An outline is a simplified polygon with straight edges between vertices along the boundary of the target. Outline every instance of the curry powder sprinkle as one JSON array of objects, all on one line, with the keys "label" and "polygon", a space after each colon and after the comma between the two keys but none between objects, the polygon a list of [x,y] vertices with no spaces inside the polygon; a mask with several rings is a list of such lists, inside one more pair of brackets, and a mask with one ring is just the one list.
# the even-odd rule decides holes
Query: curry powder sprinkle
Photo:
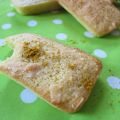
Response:
[{"label": "curry powder sprinkle", "polygon": [[38,61],[41,55],[42,56],[44,53],[44,51],[43,51],[41,46],[39,42],[36,41],[32,42],[24,42],[23,49],[22,59],[23,57],[25,61],[30,62],[38,62]]}]

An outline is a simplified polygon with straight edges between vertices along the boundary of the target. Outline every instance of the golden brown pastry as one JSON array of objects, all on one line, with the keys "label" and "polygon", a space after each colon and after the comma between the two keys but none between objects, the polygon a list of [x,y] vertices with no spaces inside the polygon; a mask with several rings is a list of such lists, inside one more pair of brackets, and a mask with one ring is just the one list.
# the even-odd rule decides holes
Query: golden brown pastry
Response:
[{"label": "golden brown pastry", "polygon": [[13,47],[14,51],[13,55],[11,57],[0,63],[0,70],[1,72],[6,74],[12,78],[19,83],[29,88],[36,93],[42,98],[59,109],[60,109],[67,112],[75,112],[79,110],[86,101],[90,95],[91,91],[95,84],[99,74],[102,67],[101,62],[95,58],[83,52],[78,49],[68,47],[51,40],[32,34],[21,34],[17,35],[6,38],[7,43],[12,47]]},{"label": "golden brown pastry", "polygon": [[58,0],[61,5],[70,13],[87,29],[92,32],[97,36],[103,36],[109,33],[120,26],[120,11],[114,5],[112,1],[113,0]]}]

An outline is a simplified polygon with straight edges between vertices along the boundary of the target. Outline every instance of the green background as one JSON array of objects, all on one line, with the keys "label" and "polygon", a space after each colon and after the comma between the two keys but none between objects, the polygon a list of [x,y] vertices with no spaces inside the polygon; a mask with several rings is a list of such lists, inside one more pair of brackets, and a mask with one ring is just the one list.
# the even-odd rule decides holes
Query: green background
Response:
[{"label": "green background", "polygon": [[[119,120],[120,118],[120,31],[116,31],[102,38],[98,38],[92,35],[90,36],[85,35],[86,30],[69,14],[65,11],[51,12],[43,14],[36,16],[23,16],[19,14],[10,6],[10,2],[7,0],[0,0],[0,39],[3,39],[8,36],[25,32],[30,33],[35,33],[39,35],[54,39],[60,43],[75,47],[75,48],[79,48],[84,51],[92,55],[95,55],[94,52],[97,49],[103,50],[106,54],[106,58],[99,58],[103,64],[103,69],[98,80],[94,89],[89,99],[86,103],[81,110],[76,113],[72,114],[62,112],[52,107],[41,99],[37,98],[37,100],[30,104],[25,103],[21,100],[20,95],[25,88],[16,83],[5,76],[0,74],[0,120],[91,120]],[[4,60],[6,57],[11,55],[11,51],[6,45],[0,47],[0,60]],[[112,83],[119,87],[117,89],[110,86],[107,80],[111,76],[115,76],[118,82],[114,81]],[[29,27],[26,23],[30,20],[33,20],[37,21],[37,25],[33,27]],[[67,37],[63,40],[56,38],[56,35],[60,33],[64,33]],[[1,27],[7,23],[12,24],[11,28],[6,30]],[[53,20],[58,19],[62,21],[62,24],[54,24]],[[8,17],[7,14],[11,12],[15,13],[15,16]]]}]

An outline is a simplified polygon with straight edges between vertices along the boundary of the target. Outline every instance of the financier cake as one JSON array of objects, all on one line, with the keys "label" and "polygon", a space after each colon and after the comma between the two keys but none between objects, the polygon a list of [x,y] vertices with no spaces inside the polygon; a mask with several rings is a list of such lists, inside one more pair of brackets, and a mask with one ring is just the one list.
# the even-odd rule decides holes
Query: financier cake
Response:
[{"label": "financier cake", "polygon": [[103,36],[109,33],[115,29],[117,29],[120,25],[120,10],[113,4],[114,0],[58,0],[61,5],[70,13],[87,29],[93,33],[97,36]]},{"label": "financier cake", "polygon": [[101,70],[102,66],[100,61],[93,57],[81,51],[81,50],[65,46],[52,40],[33,34],[24,33],[6,38],[6,42],[12,47],[14,51],[11,57],[7,58],[7,59],[0,63],[0,72],[1,72],[7,75],[14,80],[24,86],[30,89],[34,92],[39,96],[52,105],[61,110],[68,112],[75,112],[79,110],[86,101],[88,98],[95,84]]},{"label": "financier cake", "polygon": [[19,13],[24,14],[22,15],[26,15],[39,14],[40,13],[49,11],[54,10],[61,8],[57,1],[55,0],[11,0],[13,5]]}]

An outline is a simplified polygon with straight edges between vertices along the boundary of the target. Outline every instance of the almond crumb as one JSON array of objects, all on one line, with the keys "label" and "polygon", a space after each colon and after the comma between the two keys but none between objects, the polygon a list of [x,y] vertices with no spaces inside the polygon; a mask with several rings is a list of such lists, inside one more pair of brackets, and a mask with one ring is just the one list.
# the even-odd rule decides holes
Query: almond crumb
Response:
[{"label": "almond crumb", "polygon": [[56,60],[60,61],[61,57],[60,55],[60,51],[56,52],[58,53],[53,53],[52,55],[52,59],[55,60]]},{"label": "almond crumb", "polygon": [[43,62],[42,65],[44,67],[48,66],[48,62]]},{"label": "almond crumb", "polygon": [[69,68],[73,70],[77,67],[77,65],[72,63],[68,65]]},{"label": "almond crumb", "polygon": [[92,81],[87,81],[84,86],[87,91],[89,91],[93,88],[93,84],[94,85]]},{"label": "almond crumb", "polygon": [[24,61],[33,62],[37,62],[42,55],[44,55],[44,51],[43,51],[41,46],[39,42],[35,41],[33,42],[29,43],[31,42],[24,42],[23,47],[23,51],[22,58],[24,58]]}]

